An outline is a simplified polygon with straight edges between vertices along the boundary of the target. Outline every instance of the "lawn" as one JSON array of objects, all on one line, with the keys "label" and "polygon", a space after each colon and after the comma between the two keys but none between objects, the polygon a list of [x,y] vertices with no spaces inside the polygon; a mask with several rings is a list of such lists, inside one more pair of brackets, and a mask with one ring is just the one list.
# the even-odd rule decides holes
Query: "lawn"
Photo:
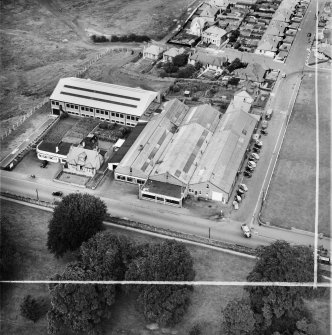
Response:
[{"label": "lawn", "polygon": [[[304,78],[296,101],[273,177],[271,183],[266,203],[263,209],[263,221],[269,221],[273,224],[289,228],[294,227],[314,232],[315,198],[315,179],[316,171],[315,162],[316,158],[315,137],[315,82],[314,74]],[[331,148],[330,144],[331,126],[331,93],[330,75],[321,74],[318,79],[319,139],[320,152],[319,209],[319,232],[331,237],[330,216],[330,170]]]},{"label": "lawn", "polygon": [[[57,260],[48,252],[45,244],[47,237],[47,223],[51,217],[51,213],[7,201],[1,200],[1,215],[5,216],[12,222],[10,235],[14,238],[22,252],[22,260],[19,266],[15,279],[30,280],[38,280],[49,279],[51,275],[62,270],[70,258],[63,260]],[[219,323],[221,310],[230,299],[241,296],[242,292],[242,287],[208,287],[203,286],[195,288],[190,307],[182,323],[177,326],[178,335],[185,334],[197,320],[206,324],[206,335],[215,334],[220,327]],[[253,260],[227,254],[204,248],[188,246],[195,262],[196,280],[226,281],[239,281],[244,280],[254,264]],[[19,314],[18,310],[21,299],[27,293],[38,296],[47,294],[47,286],[34,284],[12,285],[2,299],[2,330],[6,333],[27,335],[34,334],[46,334],[46,322],[45,318],[34,324],[23,319]],[[120,297],[119,306],[115,308],[114,313],[115,317],[107,324],[108,334],[119,334],[122,330],[124,334],[138,334],[145,326],[145,321],[135,310],[133,300],[127,297]],[[139,243],[154,242],[160,242],[158,238],[119,229],[112,228],[115,234],[126,235]]]}]

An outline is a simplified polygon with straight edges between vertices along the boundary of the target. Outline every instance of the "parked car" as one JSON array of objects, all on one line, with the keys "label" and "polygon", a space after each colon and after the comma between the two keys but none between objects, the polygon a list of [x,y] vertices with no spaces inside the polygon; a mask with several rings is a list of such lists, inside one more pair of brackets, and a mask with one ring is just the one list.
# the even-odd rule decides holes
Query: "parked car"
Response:
[{"label": "parked car", "polygon": [[266,120],[270,120],[272,117],[273,113],[273,109],[271,107],[266,113],[265,118]]},{"label": "parked car", "polygon": [[251,156],[250,154],[249,159],[253,160],[257,160],[256,161],[260,159],[260,156],[256,153],[251,153]]},{"label": "parked car", "polygon": [[255,141],[259,140],[261,137],[261,135],[257,133],[256,133],[252,135],[252,139]]},{"label": "parked car", "polygon": [[253,150],[253,152],[258,154],[259,152],[260,154],[260,148],[259,148],[255,146],[254,146],[252,150]]},{"label": "parked car", "polygon": [[268,121],[267,120],[263,120],[261,124],[261,128],[264,129],[268,128]]},{"label": "parked car", "polygon": [[309,33],[308,32],[307,37],[311,37],[311,33]]},{"label": "parked car", "polygon": [[263,146],[263,142],[261,141],[256,141],[254,145],[255,146],[259,148],[261,148]]},{"label": "parked car", "polygon": [[236,200],[239,204],[242,200],[242,199],[239,195],[235,195],[234,200],[235,202]]},{"label": "parked car", "polygon": [[248,191],[248,187],[245,185],[247,184],[241,183],[239,186],[240,189],[243,189],[246,193]]},{"label": "parked car", "polygon": [[244,176],[248,178],[251,178],[252,176],[252,172],[248,171],[250,170],[245,170],[247,171],[244,171]]},{"label": "parked car", "polygon": [[246,238],[250,238],[251,236],[251,231],[249,227],[248,228],[247,224],[242,224],[241,227],[243,233]]},{"label": "parked car", "polygon": [[268,133],[266,129],[261,129],[260,133],[263,135],[266,135],[264,136],[268,135]]},{"label": "parked car", "polygon": [[246,165],[246,170],[244,171],[247,171],[251,173],[253,173],[254,169],[253,167],[247,166]]},{"label": "parked car", "polygon": [[52,192],[52,195],[55,196],[62,197],[63,196],[63,192],[59,191]]},{"label": "parked car", "polygon": [[48,166],[48,161],[47,160],[43,160],[43,161],[40,166],[42,168],[46,168],[47,164]]},{"label": "parked car", "polygon": [[239,203],[238,202],[234,200],[232,204],[234,209],[237,210],[239,209]]},{"label": "parked car", "polygon": [[249,160],[247,164],[248,167],[250,167],[254,168],[258,165],[252,160]]},{"label": "parked car", "polygon": [[237,191],[237,194],[241,196],[243,194],[244,194],[245,191],[243,189],[239,188]]},{"label": "parked car", "polygon": [[331,264],[331,260],[329,256],[327,255],[322,255],[318,254],[317,256],[319,264],[320,263],[329,265]]}]

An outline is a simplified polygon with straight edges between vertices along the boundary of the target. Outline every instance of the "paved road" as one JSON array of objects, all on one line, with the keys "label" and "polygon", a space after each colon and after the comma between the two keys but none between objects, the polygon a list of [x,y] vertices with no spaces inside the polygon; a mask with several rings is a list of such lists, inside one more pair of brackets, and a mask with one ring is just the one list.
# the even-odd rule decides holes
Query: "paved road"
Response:
[{"label": "paved road", "polygon": [[[138,200],[136,195],[132,195],[129,200],[125,201],[108,198],[106,193],[98,191],[85,190],[81,190],[80,191],[89,193],[100,196],[107,205],[109,213],[114,216],[136,220],[148,224],[160,227],[172,229],[191,234],[208,237],[210,227],[211,238],[222,241],[241,244],[250,247],[255,247],[259,245],[266,245],[277,239],[283,239],[291,243],[313,245],[313,236],[262,226],[255,229],[256,233],[251,239],[245,239],[240,230],[241,223],[236,221],[230,220],[213,221],[201,218],[191,216],[188,210],[163,205],[145,201]],[[36,199],[38,194],[39,200],[52,201],[56,200],[51,193],[55,190],[60,190],[67,194],[78,191],[77,187],[61,184],[38,178],[32,179],[25,175],[6,171],[2,171],[1,176],[1,190],[20,194],[31,197]],[[329,240],[323,239],[321,244],[330,249]],[[108,191],[114,193],[114,189]]]}]

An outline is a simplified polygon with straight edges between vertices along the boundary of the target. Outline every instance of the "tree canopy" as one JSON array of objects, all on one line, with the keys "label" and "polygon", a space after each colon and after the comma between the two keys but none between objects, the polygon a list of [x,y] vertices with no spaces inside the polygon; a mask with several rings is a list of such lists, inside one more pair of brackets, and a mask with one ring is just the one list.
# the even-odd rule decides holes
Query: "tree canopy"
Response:
[{"label": "tree canopy", "polygon": [[187,63],[189,55],[185,53],[177,55],[173,58],[173,64],[178,67],[185,66]]},{"label": "tree canopy", "polygon": [[[257,318],[261,334],[271,334],[275,331],[283,332],[286,331],[295,331],[296,327],[296,322],[304,317],[308,317],[308,312],[304,309],[303,298],[311,298],[314,289],[306,287],[274,286],[251,286],[245,288],[250,297],[251,307]],[[304,246],[292,246],[284,241],[278,241],[268,246],[264,246],[257,249],[258,260],[254,268],[248,276],[248,281],[261,282],[313,282],[314,257],[312,248]],[[320,279],[320,269],[317,277]]]},{"label": "tree canopy", "polygon": [[[145,250],[141,249],[141,254],[131,262],[125,276],[126,280],[169,281],[191,281],[195,278],[195,273],[193,269],[193,259],[183,243],[168,240],[160,244],[150,245],[146,246]],[[186,310],[189,303],[192,287],[188,286],[164,285],[138,285],[131,288],[137,295],[137,305],[148,321],[157,322],[163,325],[171,325],[179,322]]]},{"label": "tree canopy", "polygon": [[[116,293],[114,285],[90,284],[77,284],[59,283],[55,284],[51,283],[49,287],[50,288],[52,309],[48,312],[48,330],[50,334],[55,334],[64,326],[65,326],[76,332],[81,333],[86,332],[90,334],[96,334],[101,330],[100,326],[101,320],[110,318],[111,314],[110,308],[115,301],[115,295]],[[61,281],[71,280],[78,281],[93,281],[98,279],[95,271],[86,267],[80,261],[68,264],[63,274],[55,276],[52,280]]]},{"label": "tree canopy", "polygon": [[55,209],[51,221],[50,219],[47,244],[48,249],[57,257],[61,257],[66,251],[73,251],[79,248],[83,242],[88,240],[92,236],[102,229],[102,223],[105,217],[107,211],[105,203],[98,198],[88,194],[75,193],[65,196]]}]

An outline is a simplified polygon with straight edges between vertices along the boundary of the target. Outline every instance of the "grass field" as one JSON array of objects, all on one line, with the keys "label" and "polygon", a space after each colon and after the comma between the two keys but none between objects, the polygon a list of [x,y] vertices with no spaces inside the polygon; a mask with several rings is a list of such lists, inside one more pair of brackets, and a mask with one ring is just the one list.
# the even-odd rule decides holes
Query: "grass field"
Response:
[{"label": "grass field", "polygon": [[[315,83],[314,74],[304,78],[296,101],[273,177],[271,183],[267,200],[263,209],[263,221],[269,221],[273,224],[288,227],[294,227],[314,232],[315,192],[315,177],[316,173],[315,162],[316,151],[315,142],[316,131],[315,112]],[[320,161],[319,223],[319,232],[331,236],[330,188],[331,130],[331,93],[330,75],[323,74],[318,77],[318,93]]]},{"label": "grass field", "polygon": [[[12,224],[10,234],[15,240],[22,254],[22,260],[19,266],[15,279],[30,280],[40,280],[47,279],[53,274],[62,270],[69,259],[57,260],[48,252],[45,244],[47,237],[47,223],[51,216],[51,213],[1,200],[1,214],[7,217]],[[176,327],[180,334],[187,334],[188,330],[197,320],[206,324],[207,335],[216,333],[220,327],[219,323],[221,310],[227,303],[229,299],[241,296],[243,288],[237,287],[202,287],[195,288],[190,307],[183,322]],[[188,246],[195,262],[196,280],[229,281],[244,280],[254,264],[253,260],[238,257],[203,248]],[[46,319],[42,320],[36,324],[30,323],[19,316],[18,309],[20,301],[25,294],[40,295],[47,294],[47,285],[23,285],[12,285],[2,300],[2,328],[5,334],[46,334]],[[121,297],[119,306],[115,308],[115,317],[107,324],[108,334],[120,334],[119,328],[126,334],[130,334],[129,329],[135,329],[131,334],[138,334],[140,330],[144,328],[145,323],[141,316],[134,310],[134,302],[126,297]],[[139,243],[150,242],[160,242],[157,238],[131,232],[111,229],[117,234],[124,234],[132,238]]]}]

